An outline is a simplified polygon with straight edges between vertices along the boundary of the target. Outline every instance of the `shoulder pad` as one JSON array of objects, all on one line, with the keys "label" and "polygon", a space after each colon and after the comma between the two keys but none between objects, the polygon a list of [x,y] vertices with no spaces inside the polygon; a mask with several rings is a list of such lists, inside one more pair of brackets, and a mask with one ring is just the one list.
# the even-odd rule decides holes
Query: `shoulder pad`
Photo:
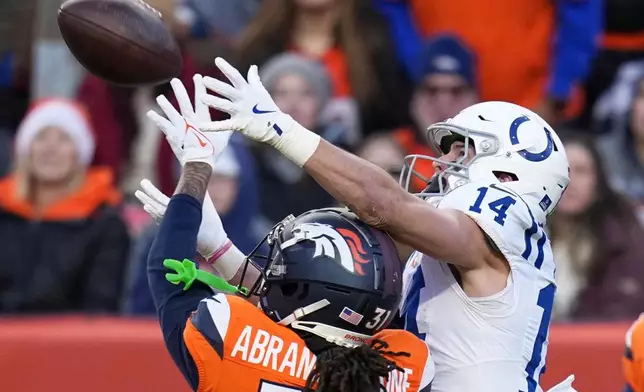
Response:
[{"label": "shoulder pad", "polygon": [[622,361],[622,369],[625,380],[632,391],[637,392],[644,392],[644,386],[644,312],[632,325],[627,332],[625,338],[626,347]]},{"label": "shoulder pad", "polygon": [[497,183],[493,184],[483,183],[469,183],[457,188],[445,195],[438,206],[439,209],[449,208],[461,211],[473,219],[506,257],[519,255],[539,268],[547,256],[549,249],[549,242],[545,232],[542,227],[538,225],[528,204],[517,194]]},{"label": "shoulder pad", "polygon": [[390,382],[395,384],[400,381],[407,382],[415,388],[414,390],[423,390],[430,385],[435,376],[435,365],[432,358],[428,344],[414,335],[410,332],[403,330],[399,330],[385,329],[376,334],[374,338],[385,342],[389,345],[385,350],[391,352],[405,352],[411,354],[408,356],[387,356],[388,359],[395,361],[397,365],[403,369],[403,374],[393,372],[390,376]]},{"label": "shoulder pad", "polygon": [[625,337],[626,350],[631,352],[640,347],[635,347],[634,340],[637,344],[641,340],[644,344],[644,312],[639,317],[631,326],[628,330]]},{"label": "shoulder pad", "polygon": [[231,316],[231,307],[228,298],[225,294],[219,293],[210,297],[203,299],[199,304],[197,309],[191,317],[191,321],[194,326],[205,338],[218,346],[222,346],[226,336],[230,322]]}]

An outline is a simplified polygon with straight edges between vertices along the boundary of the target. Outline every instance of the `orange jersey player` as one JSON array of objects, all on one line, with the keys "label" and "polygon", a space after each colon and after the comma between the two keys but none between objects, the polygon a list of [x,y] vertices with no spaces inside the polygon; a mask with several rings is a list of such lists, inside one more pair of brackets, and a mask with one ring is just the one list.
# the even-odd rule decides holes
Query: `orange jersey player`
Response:
[{"label": "orange jersey player", "polygon": [[[277,324],[256,307],[239,297],[221,294],[202,300],[197,311],[190,319],[184,333],[187,349],[194,360],[200,377],[199,391],[264,391],[268,392],[287,391],[300,391],[316,368],[316,358],[304,341],[293,329]],[[327,377],[324,382],[331,384],[334,377],[339,379],[353,372],[357,374],[364,373],[365,381],[376,368],[387,369],[393,365],[386,362],[380,354],[394,362],[399,368],[391,370],[388,377],[379,381],[390,391],[419,391],[422,383],[428,384],[433,372],[433,367],[426,344],[408,332],[400,330],[383,330],[370,339],[370,345],[356,346],[356,358],[364,358],[364,362],[354,362],[346,355],[347,349],[343,347],[328,348],[320,356],[317,369]],[[347,381],[348,390],[371,390],[361,388],[362,377]],[[344,337],[362,341],[362,337],[352,335]],[[410,355],[395,355],[404,352]]]},{"label": "orange jersey player", "polygon": [[627,384],[625,392],[644,392],[644,312],[634,323],[628,331],[626,335],[626,346],[624,356],[622,360],[624,374]]},{"label": "orange jersey player", "polygon": [[[277,225],[257,248],[265,244],[269,249],[268,256],[260,256],[256,250],[244,260],[240,281],[247,281],[244,275],[252,269],[260,275],[242,297],[220,293],[213,295],[205,271],[196,271],[189,258],[194,260],[197,234],[201,221],[201,202],[189,194],[182,194],[181,187],[170,201],[148,259],[148,276],[167,347],[173,359],[193,389],[200,392],[279,392],[316,390],[320,392],[429,392],[434,375],[434,366],[427,344],[407,331],[385,329],[394,317],[401,298],[401,264],[392,240],[384,233],[361,222],[352,214],[338,209],[313,210],[295,218],[291,216]],[[164,265],[175,269],[178,274],[168,274]],[[184,290],[175,284],[181,281],[186,283]],[[257,306],[247,300],[258,300]],[[193,168],[187,164],[183,172]],[[177,278],[182,273],[186,280]]]}]

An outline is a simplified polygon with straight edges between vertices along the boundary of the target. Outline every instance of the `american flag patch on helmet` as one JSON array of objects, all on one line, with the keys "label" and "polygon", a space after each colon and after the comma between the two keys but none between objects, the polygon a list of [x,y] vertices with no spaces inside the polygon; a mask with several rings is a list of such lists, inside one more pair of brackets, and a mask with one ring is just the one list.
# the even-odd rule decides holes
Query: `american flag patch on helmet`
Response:
[{"label": "american flag patch on helmet", "polygon": [[354,325],[358,325],[361,321],[363,319],[363,315],[360,314],[354,311],[347,307],[344,307],[343,311],[340,313],[339,317],[344,320]]}]

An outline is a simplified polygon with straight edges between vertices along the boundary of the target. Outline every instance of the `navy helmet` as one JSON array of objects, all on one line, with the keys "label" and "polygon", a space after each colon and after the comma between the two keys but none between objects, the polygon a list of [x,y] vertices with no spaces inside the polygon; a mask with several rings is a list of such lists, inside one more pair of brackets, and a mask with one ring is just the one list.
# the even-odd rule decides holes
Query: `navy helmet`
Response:
[{"label": "navy helmet", "polygon": [[[277,225],[273,229],[249,256],[245,268],[252,262],[261,272],[261,277],[250,290],[251,294],[259,296],[259,307],[273,320],[294,330],[306,341],[308,347],[314,352],[321,350],[332,344],[353,347],[366,341],[373,335],[387,326],[396,315],[402,292],[402,264],[393,240],[385,233],[358,220],[356,216],[345,209],[328,208],[309,211],[296,218],[291,215]],[[268,244],[269,256],[260,256],[258,251],[264,244]]]}]

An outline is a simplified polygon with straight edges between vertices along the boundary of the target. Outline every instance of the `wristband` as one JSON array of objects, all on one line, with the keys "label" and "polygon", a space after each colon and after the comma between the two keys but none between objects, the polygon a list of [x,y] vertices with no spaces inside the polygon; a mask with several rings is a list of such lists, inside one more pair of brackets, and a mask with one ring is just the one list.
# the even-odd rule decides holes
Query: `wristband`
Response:
[{"label": "wristband", "polygon": [[246,259],[246,256],[229,240],[225,245],[213,254],[207,261],[207,263],[211,264],[223,279],[230,281],[235,275]]},{"label": "wristband", "polygon": [[214,264],[225,252],[229,250],[232,245],[233,245],[232,242],[229,238],[224,244],[224,245],[217,250],[211,255],[207,257],[204,257],[206,263],[209,264]]},{"label": "wristband", "polygon": [[313,154],[317,148],[321,139],[319,135],[305,128],[288,116],[288,119],[291,124],[289,129],[285,131],[281,137],[275,142],[274,147],[283,155],[300,167],[303,167]]}]

